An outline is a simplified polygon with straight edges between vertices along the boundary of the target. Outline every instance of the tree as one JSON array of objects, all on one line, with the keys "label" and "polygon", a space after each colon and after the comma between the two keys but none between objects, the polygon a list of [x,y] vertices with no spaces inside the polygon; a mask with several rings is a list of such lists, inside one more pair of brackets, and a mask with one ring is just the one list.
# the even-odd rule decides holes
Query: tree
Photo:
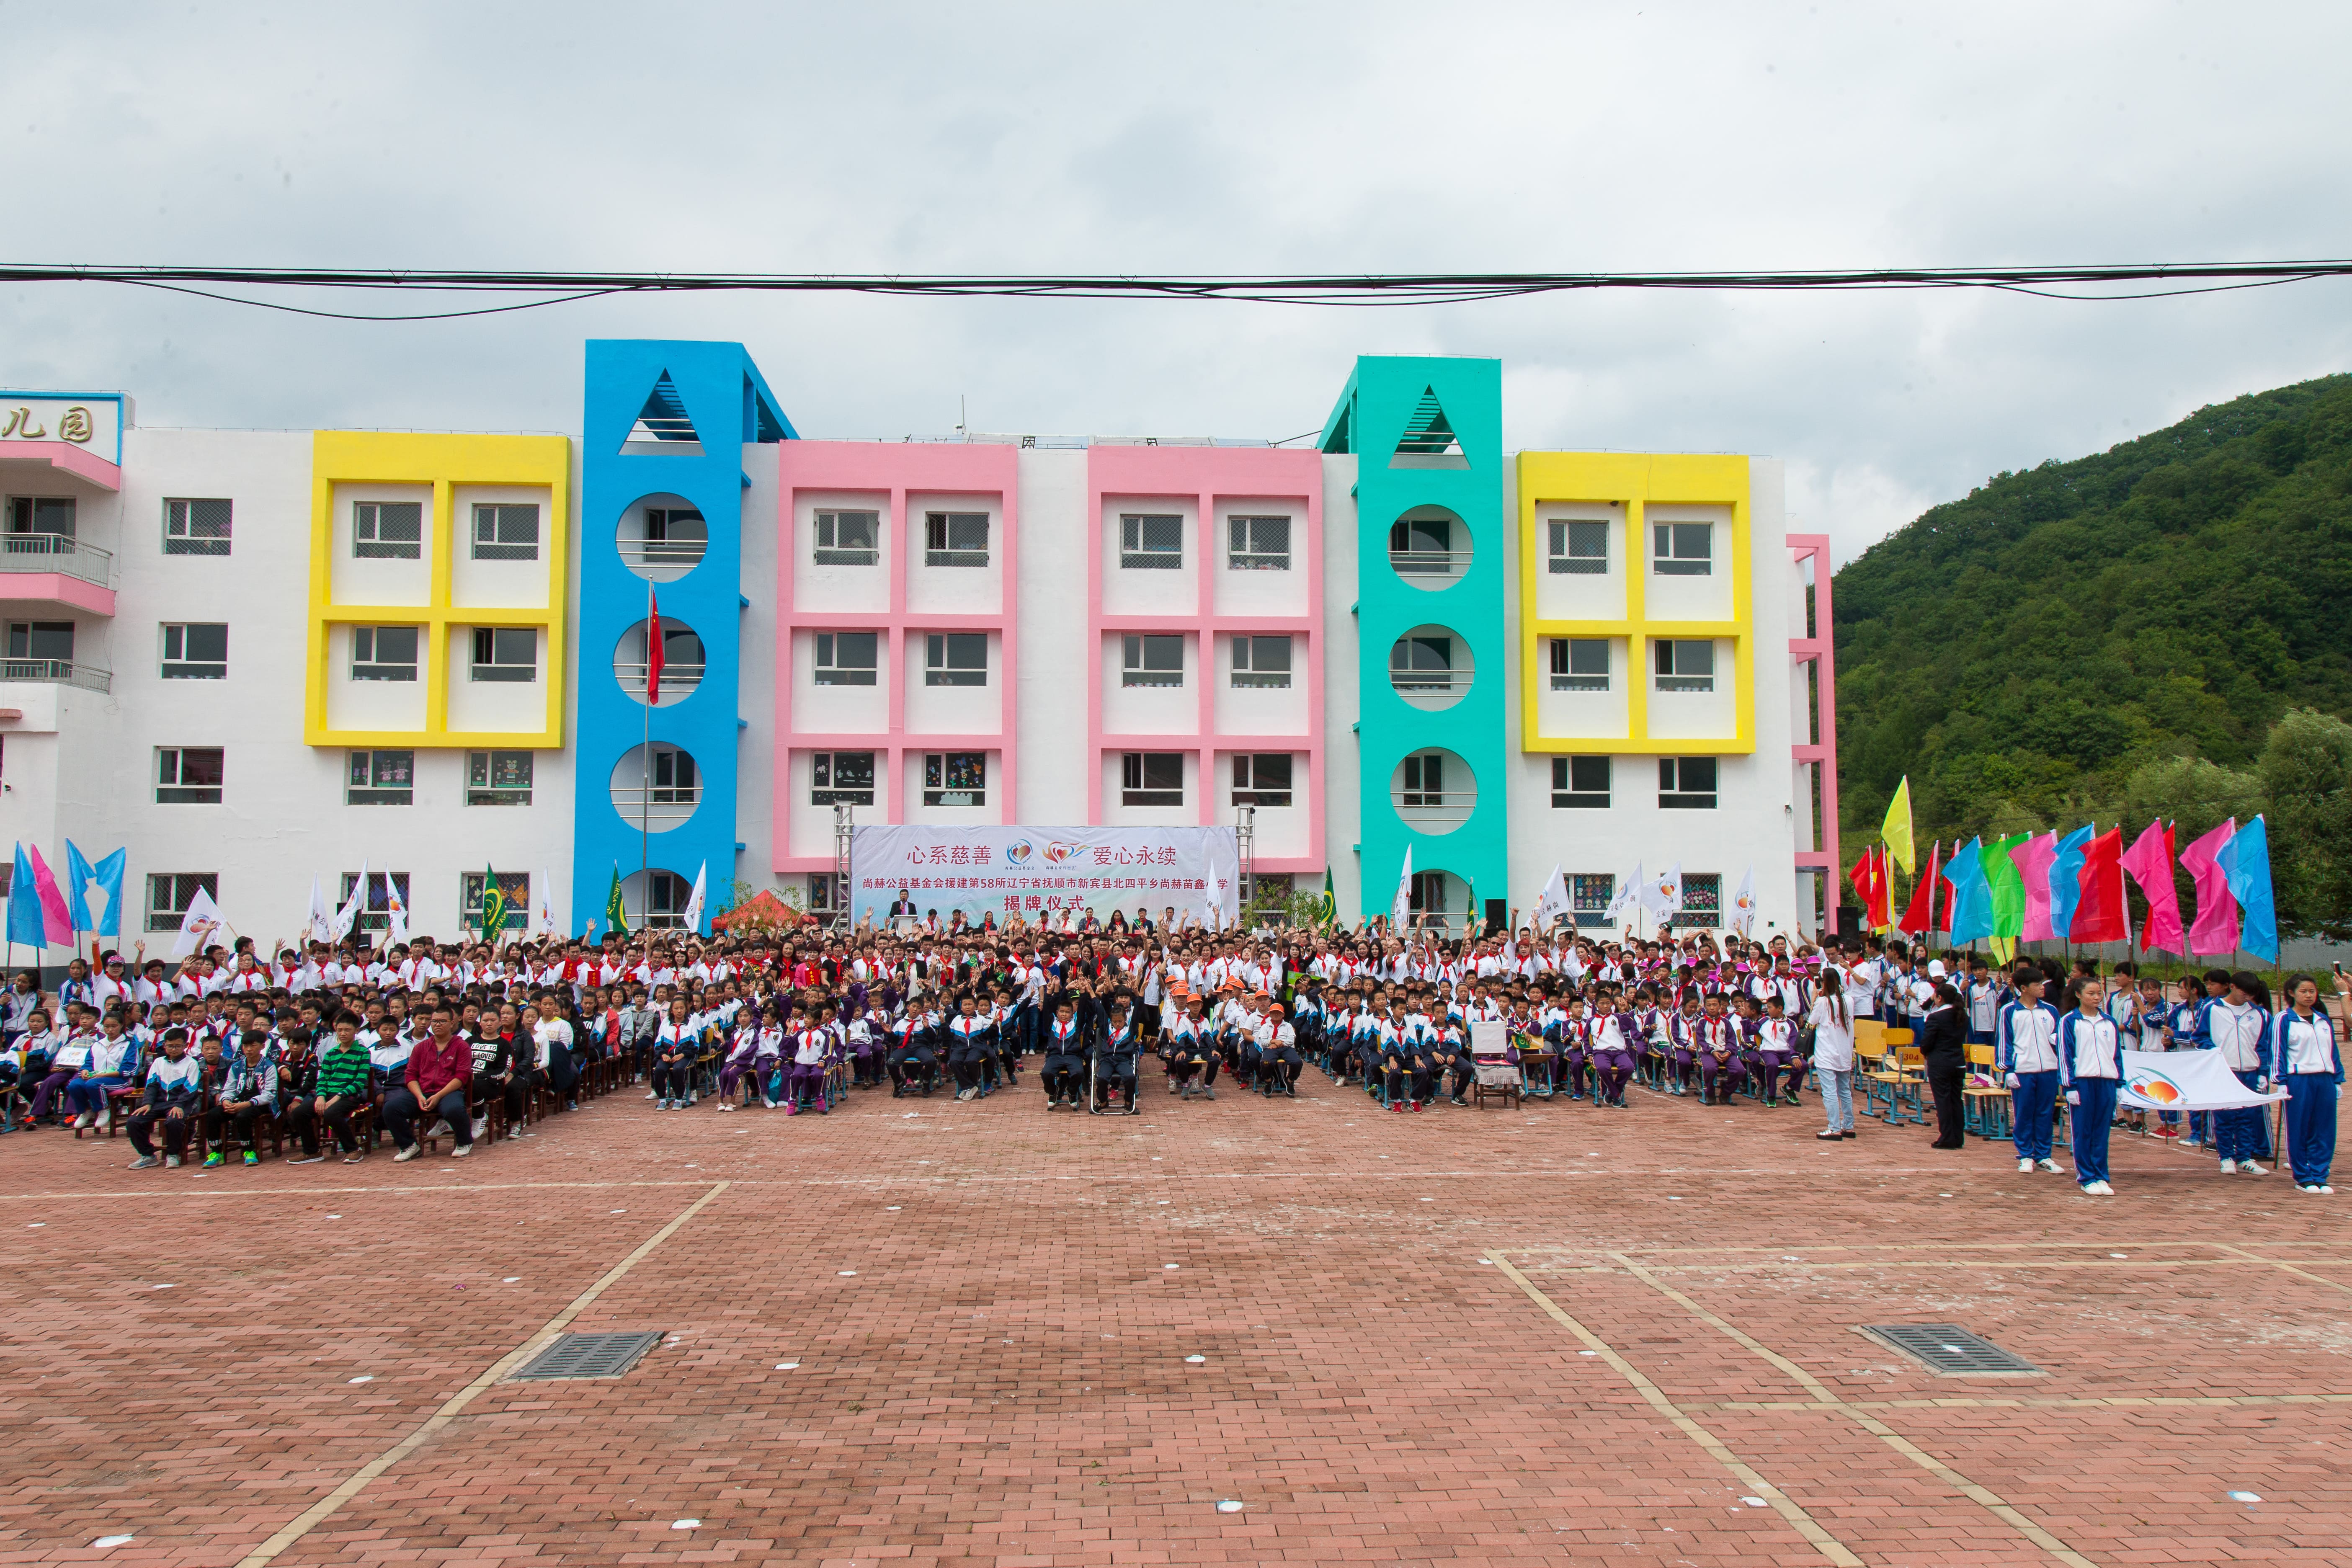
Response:
[{"label": "tree", "polygon": [[2282,932],[2352,941],[2352,724],[2311,709],[2297,709],[2287,713],[2271,732],[2259,761],[2260,778],[2270,805],[2268,819],[2275,902]]}]

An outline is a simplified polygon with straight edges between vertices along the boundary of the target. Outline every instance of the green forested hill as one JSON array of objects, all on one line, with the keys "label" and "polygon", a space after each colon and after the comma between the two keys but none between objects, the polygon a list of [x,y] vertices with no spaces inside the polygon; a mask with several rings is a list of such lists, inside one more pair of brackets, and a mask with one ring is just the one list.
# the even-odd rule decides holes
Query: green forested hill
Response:
[{"label": "green forested hill", "polygon": [[2122,820],[2135,831],[2154,811],[2180,819],[2184,838],[2234,807],[2242,816],[2269,803],[2265,778],[2295,780],[2272,817],[2274,833],[2314,805],[2273,736],[2291,710],[2312,709],[2294,740],[2334,757],[2352,749],[2352,731],[2319,716],[2352,716],[2352,375],[2336,375],[2207,407],[2176,426],[2090,457],[1997,476],[1964,499],[1934,508],[1838,572],[1834,605],[1842,810],[1851,859],[1874,832],[1899,777],[1909,774],[1921,838]]}]

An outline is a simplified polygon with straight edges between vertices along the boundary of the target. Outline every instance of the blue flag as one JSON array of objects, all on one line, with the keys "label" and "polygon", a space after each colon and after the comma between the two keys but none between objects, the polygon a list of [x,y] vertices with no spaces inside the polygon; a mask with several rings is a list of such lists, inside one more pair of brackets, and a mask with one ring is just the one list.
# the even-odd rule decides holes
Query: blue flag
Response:
[{"label": "blue flag", "polygon": [[[2238,830],[2215,857],[2215,863],[2222,871],[2231,897],[2239,903],[2242,925],[2239,942],[2247,950],[2275,963],[2280,954],[2265,821],[2260,814]],[[11,925],[15,921],[12,903]]]},{"label": "blue flag", "polygon": [[37,950],[47,942],[44,915],[30,860],[22,841],[16,843],[13,876],[8,900],[5,938],[10,943],[27,942]]},{"label": "blue flag", "polygon": [[1982,866],[1980,838],[1977,838],[1954,855],[1940,873],[1951,889],[1949,940],[1956,945],[1993,935],[1994,917],[1992,893]]},{"label": "blue flag", "polygon": [[[66,841],[68,866],[66,894],[74,930],[119,939],[127,848],[117,848],[93,866],[69,838]],[[105,914],[94,923],[87,902],[86,886],[94,880],[107,896]]]},{"label": "blue flag", "polygon": [[2085,857],[2085,847],[2096,832],[2095,824],[2084,826],[2059,840],[2048,873],[2051,931],[2062,940],[2068,940],[2080,894],[2080,881]]}]

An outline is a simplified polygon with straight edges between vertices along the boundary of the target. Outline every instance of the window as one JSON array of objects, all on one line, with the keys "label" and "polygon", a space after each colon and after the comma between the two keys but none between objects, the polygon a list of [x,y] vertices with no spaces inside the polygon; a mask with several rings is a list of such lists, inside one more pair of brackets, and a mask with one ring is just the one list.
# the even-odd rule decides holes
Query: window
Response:
[{"label": "window", "polygon": [[[821,633],[814,636],[814,684],[821,686],[876,686],[878,659],[878,633]],[[930,684],[952,683],[932,680]],[[984,664],[984,637],[982,657]]]},{"label": "window", "polygon": [[693,755],[677,748],[658,745],[653,752],[650,800],[654,804],[695,805],[699,800],[698,773]]},{"label": "window", "polygon": [[467,753],[467,805],[528,805],[531,804],[535,757],[530,751],[478,751]]},{"label": "window", "polygon": [[1609,909],[1615,897],[1615,876],[1605,874],[1575,874],[1570,878],[1571,904],[1574,922],[1579,928],[1598,928],[1609,924]]},{"label": "window", "polygon": [[704,517],[697,509],[648,507],[645,510],[645,531],[640,561],[627,561],[627,545],[623,545],[625,563],[656,567],[677,566],[684,570],[699,563],[708,546],[708,531]]},{"label": "window", "polygon": [[1235,571],[1272,570],[1287,571],[1290,567],[1290,516],[1244,516],[1237,515],[1228,518],[1229,544],[1228,569]]},{"label": "window", "polygon": [[1607,639],[1559,638],[1550,642],[1550,689],[1557,691],[1605,691],[1610,689],[1611,655],[1610,645]]},{"label": "window", "polygon": [[355,751],[350,753],[345,804],[352,805],[407,805],[413,803],[414,772],[414,752],[404,751]]},{"label": "window", "polygon": [[1555,808],[1586,808],[1607,809],[1611,805],[1612,759],[1605,756],[1562,756],[1552,759],[1551,804]]},{"label": "window", "polygon": [[989,563],[988,542],[988,514],[979,512],[931,512],[927,514],[925,565],[945,567],[985,567]]},{"label": "window", "polygon": [[1285,808],[1292,805],[1293,756],[1287,753],[1236,754],[1233,757],[1234,783],[1232,805]]},{"label": "window", "polygon": [[1660,758],[1659,805],[1663,809],[1716,809],[1717,803],[1717,761],[1709,757]]},{"label": "window", "polygon": [[986,756],[982,752],[926,753],[923,802],[926,806],[978,806],[985,805]]},{"label": "window", "polygon": [[1140,514],[1122,514],[1120,567],[1125,570],[1181,569],[1182,519],[1175,515]]},{"label": "window", "polygon": [[540,550],[540,510],[537,504],[477,504],[473,508],[472,559],[486,561],[537,561]]},{"label": "window", "polygon": [[1714,645],[1710,639],[1660,639],[1654,644],[1657,691],[1665,692],[1711,692],[1714,689]]},{"label": "window", "polygon": [[[396,892],[403,909],[409,908],[409,874],[404,873],[369,872],[366,893],[354,926],[361,931],[382,931],[389,927],[393,895]],[[359,872],[341,874],[337,908],[351,901],[359,881]]]},{"label": "window", "polygon": [[1452,690],[1453,679],[1451,669],[1453,639],[1448,637],[1411,636],[1400,638],[1391,648],[1391,684],[1401,693],[1443,693]]},{"label": "window", "polygon": [[1554,521],[1548,522],[1549,546],[1549,572],[1555,574],[1605,574],[1608,569],[1608,547],[1609,523],[1598,521]]},{"label": "window", "polygon": [[476,681],[535,682],[538,673],[538,630],[532,627],[477,627],[473,634],[473,658],[469,677]]},{"label": "window", "polygon": [[231,553],[232,501],[213,498],[209,500],[167,500],[165,503],[163,553],[167,555],[201,555],[226,556]]},{"label": "window", "polygon": [[648,928],[681,929],[684,924],[683,912],[691,898],[691,885],[688,880],[667,870],[652,869],[645,874],[644,903],[639,924]]},{"label": "window", "polygon": [[1402,763],[1402,789],[1398,805],[1409,807],[1443,807],[1444,804],[1443,755],[1434,753],[1417,753],[1406,757]]},{"label": "window", "polygon": [[1682,878],[1682,909],[1672,917],[1672,923],[1677,927],[1718,928],[1721,924],[1721,874],[1685,872]]},{"label": "window", "polygon": [[875,802],[875,753],[870,752],[821,752],[813,753],[811,805],[821,806],[842,805],[872,806]]},{"label": "window", "polygon": [[1272,636],[1236,636],[1232,639],[1233,656],[1231,685],[1235,688],[1290,688],[1292,676],[1291,638],[1286,635]]},{"label": "window", "polygon": [[419,628],[415,626],[353,627],[352,632],[351,677],[353,681],[414,681],[417,679]]},{"label": "window", "polygon": [[12,663],[32,661],[43,668],[38,673],[55,673],[46,668],[52,665],[69,665],[74,658],[75,623],[69,622],[10,622],[7,628],[7,658]]},{"label": "window", "polygon": [[1391,528],[1390,549],[1392,568],[1400,574],[1445,574],[1452,569],[1452,520],[1441,517],[1409,517],[1396,521]]},{"label": "window", "polygon": [[1129,752],[1122,755],[1122,806],[1181,806],[1184,804],[1182,752]]},{"label": "window", "polygon": [[813,912],[822,913],[847,908],[846,880],[830,873],[812,874],[807,880],[807,909]]},{"label": "window", "polygon": [[156,799],[159,804],[219,804],[223,797],[224,752],[222,748],[156,748]]},{"label": "window", "polygon": [[1706,575],[1711,574],[1712,523],[1657,523],[1654,528],[1654,573],[1661,575]]},{"label": "window", "polygon": [[16,497],[8,500],[6,532],[13,534],[36,534],[68,540],[75,538],[77,501],[72,498]]},{"label": "window", "polygon": [[1184,640],[1181,635],[1125,635],[1121,680],[1122,687],[1180,687],[1183,686]]},{"label": "window", "polygon": [[422,502],[362,502],[353,503],[355,559],[420,559],[422,516]]},{"label": "window", "polygon": [[166,624],[162,626],[163,645],[161,673],[162,679],[226,679],[226,624]]},{"label": "window", "polygon": [[189,906],[199,890],[217,903],[217,873],[151,873],[147,876],[148,907],[145,927],[148,931],[177,931],[184,923]]},{"label": "window", "polygon": [[987,685],[987,636],[983,633],[950,633],[927,636],[926,686],[981,687]]},{"label": "window", "polygon": [[[505,931],[526,931],[531,910],[530,873],[493,871],[505,900],[504,916],[499,928]],[[469,930],[478,929],[483,919],[487,880],[483,871],[461,874],[461,924]]]},{"label": "window", "polygon": [[814,563],[820,565],[869,566],[877,563],[879,517],[877,511],[821,510],[815,514]]}]

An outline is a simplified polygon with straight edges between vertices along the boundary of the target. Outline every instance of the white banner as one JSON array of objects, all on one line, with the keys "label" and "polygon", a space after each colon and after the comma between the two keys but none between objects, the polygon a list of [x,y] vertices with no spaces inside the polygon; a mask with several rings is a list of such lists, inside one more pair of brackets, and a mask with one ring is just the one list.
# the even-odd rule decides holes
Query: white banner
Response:
[{"label": "white banner", "polygon": [[2264,1106],[2287,1097],[2283,1089],[2264,1094],[2243,1085],[2225,1064],[2217,1049],[2192,1049],[2165,1053],[2122,1051],[2123,1081],[2118,1095],[2119,1104],[2140,1109],[2179,1110],[2217,1110]]},{"label": "white banner", "polygon": [[1027,922],[1061,924],[1075,909],[1106,921],[1114,910],[1147,909],[1155,921],[1172,905],[1179,925],[1213,908],[1222,925],[1239,918],[1238,841],[1234,827],[971,826],[887,825],[855,827],[851,853],[851,917],[884,924],[902,895],[919,917],[936,910],[943,925],[959,910],[972,923],[992,912],[1001,927],[1017,911]]}]

